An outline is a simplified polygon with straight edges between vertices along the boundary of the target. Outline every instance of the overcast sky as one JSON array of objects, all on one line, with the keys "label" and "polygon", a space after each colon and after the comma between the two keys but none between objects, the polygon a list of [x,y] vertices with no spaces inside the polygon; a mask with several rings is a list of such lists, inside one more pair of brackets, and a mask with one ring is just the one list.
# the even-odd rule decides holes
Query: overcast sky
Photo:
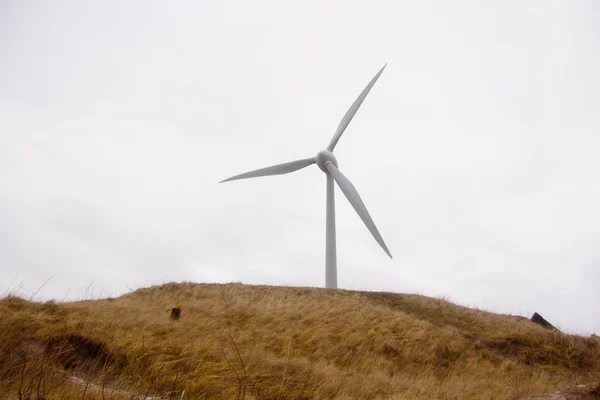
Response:
[{"label": "overcast sky", "polygon": [[339,288],[418,293],[492,311],[530,316],[535,311],[567,332],[586,334],[600,331],[600,73],[600,7],[596,1],[298,1],[32,1],[0,1],[0,295],[12,291],[29,297],[49,279],[35,299],[75,299],[123,294],[131,289],[171,281],[223,282],[324,287],[325,176],[315,165],[292,174],[217,184],[221,179],[253,169],[311,156],[326,147],[345,111],[382,65],[389,64],[335,148],[341,171],[354,183],[395,259],[389,260],[336,187]]}]

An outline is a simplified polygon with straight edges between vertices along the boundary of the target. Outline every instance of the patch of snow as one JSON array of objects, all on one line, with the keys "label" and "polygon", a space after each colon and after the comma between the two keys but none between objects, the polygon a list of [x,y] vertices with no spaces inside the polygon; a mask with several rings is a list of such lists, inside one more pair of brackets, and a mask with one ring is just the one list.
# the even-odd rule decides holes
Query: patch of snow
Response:
[{"label": "patch of snow", "polygon": [[[98,391],[102,391],[102,386],[89,382],[87,382],[83,379],[79,377],[75,376],[70,376],[67,380],[69,383],[80,386],[87,386],[88,390]],[[114,395],[116,394],[126,396],[132,396],[132,393],[127,391],[117,389],[113,389],[105,387],[104,390],[108,395]],[[136,395],[132,399],[139,400],[164,400],[164,398],[151,396]]]}]

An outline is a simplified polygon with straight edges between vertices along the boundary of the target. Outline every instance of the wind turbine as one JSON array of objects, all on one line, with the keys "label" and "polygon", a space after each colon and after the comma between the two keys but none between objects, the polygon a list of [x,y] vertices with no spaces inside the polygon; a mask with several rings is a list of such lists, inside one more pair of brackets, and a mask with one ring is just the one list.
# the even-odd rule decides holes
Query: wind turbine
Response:
[{"label": "wind turbine", "polygon": [[355,187],[338,168],[338,163],[333,151],[340,138],[363,102],[387,65],[386,63],[363,90],[345,114],[326,149],[322,150],[314,157],[302,159],[259,169],[233,176],[218,183],[242,179],[274,175],[288,174],[316,163],[319,168],[326,174],[326,288],[337,288],[337,268],[336,245],[335,214],[334,187],[334,180],[380,246],[391,259],[392,256],[366,208]]}]

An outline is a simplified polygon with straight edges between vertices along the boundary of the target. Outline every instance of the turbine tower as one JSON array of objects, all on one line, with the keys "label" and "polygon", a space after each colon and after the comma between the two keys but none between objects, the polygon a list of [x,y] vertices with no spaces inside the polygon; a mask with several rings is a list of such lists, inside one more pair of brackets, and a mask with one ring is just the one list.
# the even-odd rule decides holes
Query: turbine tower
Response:
[{"label": "turbine tower", "polygon": [[363,102],[387,65],[386,63],[363,90],[345,114],[326,149],[322,150],[314,157],[302,159],[259,169],[237,175],[224,180],[219,183],[242,179],[274,175],[288,174],[316,163],[326,176],[326,284],[326,288],[337,288],[337,269],[336,246],[335,213],[334,188],[334,181],[337,183],[343,193],[378,243],[391,259],[392,256],[366,208],[355,187],[338,168],[338,163],[333,151],[340,138]]}]

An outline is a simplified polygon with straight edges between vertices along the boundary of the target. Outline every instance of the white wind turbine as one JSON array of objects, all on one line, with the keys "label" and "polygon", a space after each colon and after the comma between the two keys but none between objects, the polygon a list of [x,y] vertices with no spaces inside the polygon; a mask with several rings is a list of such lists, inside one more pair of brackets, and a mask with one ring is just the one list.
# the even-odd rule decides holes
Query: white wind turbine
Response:
[{"label": "white wind turbine", "polygon": [[327,180],[326,199],[326,288],[337,288],[337,270],[334,190],[334,180],[338,185],[343,193],[378,243],[390,258],[393,258],[353,184],[346,178],[338,168],[337,160],[332,152],[340,138],[373,86],[380,76],[387,64],[385,64],[369,83],[354,102],[344,116],[340,123],[327,148],[321,151],[314,157],[289,162],[251,171],[228,178],[218,183],[242,179],[265,176],[286,174],[299,170],[315,163],[326,175]]}]

